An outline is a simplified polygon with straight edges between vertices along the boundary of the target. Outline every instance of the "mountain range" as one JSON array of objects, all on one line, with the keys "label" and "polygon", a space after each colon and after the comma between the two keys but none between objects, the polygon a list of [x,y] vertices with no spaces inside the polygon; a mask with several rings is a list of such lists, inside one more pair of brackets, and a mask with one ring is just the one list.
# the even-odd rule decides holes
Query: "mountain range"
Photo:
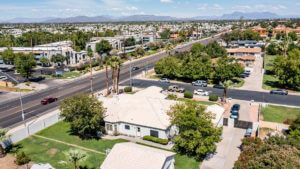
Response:
[{"label": "mountain range", "polygon": [[201,16],[186,18],[173,17],[169,16],[146,15],[136,15],[117,17],[107,15],[103,16],[95,16],[91,17],[85,16],[81,16],[62,18],[47,17],[45,18],[16,18],[8,20],[2,21],[0,21],[0,23],[82,23],[105,22],[131,22],[154,21],[176,21],[199,20],[228,20],[251,19],[268,19],[291,18],[300,18],[300,15],[289,15],[282,16],[284,15],[278,15],[274,13],[268,12],[256,12],[246,13],[238,12],[234,12],[230,14],[225,14],[221,16]]}]

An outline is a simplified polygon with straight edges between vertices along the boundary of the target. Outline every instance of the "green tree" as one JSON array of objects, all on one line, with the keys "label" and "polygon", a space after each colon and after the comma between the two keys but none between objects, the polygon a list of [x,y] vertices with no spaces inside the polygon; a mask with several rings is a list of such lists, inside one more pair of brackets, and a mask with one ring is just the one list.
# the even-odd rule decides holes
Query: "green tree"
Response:
[{"label": "green tree", "polygon": [[277,56],[274,61],[273,66],[271,69],[278,77],[279,79],[279,84],[284,87],[292,88],[296,89],[299,88],[300,84],[300,50],[296,49],[293,50],[289,52],[287,57],[281,56]]},{"label": "green tree", "polygon": [[278,52],[279,50],[281,53],[282,54],[285,56],[287,56],[287,53],[289,46],[292,42],[291,38],[290,37],[286,37],[285,39],[284,37],[284,40],[278,44],[277,45]]},{"label": "green tree", "polygon": [[110,45],[109,41],[105,40],[101,40],[100,42],[96,43],[96,51],[100,56],[105,53],[108,54],[109,54],[109,53],[112,49],[111,45]]},{"label": "green tree", "polygon": [[14,61],[16,56],[11,49],[9,49],[5,50],[2,54],[2,58],[5,63],[10,64],[14,64]]},{"label": "green tree", "polygon": [[51,58],[51,62],[55,63],[56,64],[62,65],[63,63],[66,59],[66,57],[65,57],[61,54],[55,54],[57,55],[53,55]]},{"label": "green tree", "polygon": [[278,51],[275,43],[273,42],[269,44],[266,49],[267,53],[267,54],[271,55],[275,55],[278,54]]},{"label": "green tree", "polygon": [[127,38],[125,41],[125,45],[126,47],[130,46],[134,46],[136,43],[134,37],[129,37],[131,38]]},{"label": "green tree", "polygon": [[44,67],[46,65],[47,67],[50,63],[50,60],[48,58],[44,57],[40,57],[39,60],[42,64]]},{"label": "green tree", "polygon": [[137,47],[135,48],[135,52],[137,56],[138,57],[146,55],[145,54],[145,52],[143,48],[141,47]]},{"label": "green tree", "polygon": [[64,121],[69,122],[71,125],[71,130],[74,134],[79,136],[79,137],[84,139],[97,138],[97,134],[100,130],[103,134],[105,132],[104,127],[104,113],[106,112],[106,108],[103,107],[102,102],[98,101],[97,97],[91,96],[87,95],[89,94],[76,94],[71,97],[67,98],[64,99],[60,104],[59,109],[61,110],[61,114],[60,116],[64,118]]},{"label": "green tree", "polygon": [[65,152],[64,153],[67,158],[68,162],[72,163],[74,165],[74,169],[78,169],[78,165],[80,161],[84,161],[87,157],[87,155],[84,151],[77,149],[70,149],[69,151]]},{"label": "green tree", "polygon": [[87,53],[89,58],[90,72],[90,83],[91,93],[93,96],[93,77],[92,70],[93,72],[92,65],[92,59],[94,56],[93,52],[90,46],[87,48]]},{"label": "green tree", "polygon": [[0,158],[4,157],[5,155],[4,148],[2,146],[1,142],[7,141],[9,139],[9,135],[7,135],[7,130],[5,129],[0,128]]},{"label": "green tree", "polygon": [[209,43],[205,46],[205,50],[208,55],[212,58],[227,57],[227,52],[225,48],[221,46],[215,41]]},{"label": "green tree", "polygon": [[169,56],[174,48],[172,44],[170,43],[168,43],[165,48],[166,51]]},{"label": "green tree", "polygon": [[237,77],[241,75],[244,71],[244,69],[241,64],[237,63],[237,62],[234,58],[222,57],[224,58],[219,58],[217,62],[214,67],[214,70],[213,79],[215,82],[216,83],[225,82],[223,81],[231,80],[235,77]]},{"label": "green tree", "polygon": [[196,43],[193,45],[192,46],[190,50],[191,54],[194,56],[198,56],[202,55],[203,52],[207,52],[205,50],[205,46],[204,46],[200,43]]},{"label": "green tree", "polygon": [[298,36],[297,36],[296,32],[289,32],[288,35],[291,39],[293,41],[297,41],[298,40]]},{"label": "green tree", "polygon": [[89,40],[87,34],[86,34],[82,31],[78,31],[74,34],[76,35],[73,35],[72,39],[73,43],[73,49],[78,52],[82,50],[85,50],[86,48],[86,42]]},{"label": "green tree", "polygon": [[214,151],[216,148],[216,143],[222,140],[220,139],[222,129],[215,127],[212,122],[213,114],[205,111],[205,106],[200,105],[197,101],[189,100],[184,103],[178,103],[170,108],[168,114],[171,120],[171,124],[176,126],[180,132],[175,136],[173,140],[175,144],[174,148],[178,153],[185,154],[192,156],[199,160],[204,159],[207,153]]},{"label": "green tree", "polygon": [[169,39],[170,37],[170,30],[168,29],[164,29],[163,32],[160,33],[161,39]]},{"label": "green tree", "polygon": [[207,80],[211,78],[211,75],[213,71],[212,63],[209,55],[204,55],[200,57],[199,56],[187,55],[183,60],[183,62],[181,68],[181,76],[186,79],[193,80],[199,80],[199,79],[203,80]]},{"label": "green tree", "polygon": [[177,59],[173,57],[169,56],[167,56],[155,63],[154,69],[155,69],[156,74],[161,74],[165,77],[167,77],[171,79],[173,79],[180,76],[179,72],[180,66],[180,61]]},{"label": "green tree", "polygon": [[230,80],[226,80],[226,81],[219,83],[224,86],[223,93],[223,102],[226,102],[227,92],[228,88],[230,88],[233,84],[234,83]]},{"label": "green tree", "polygon": [[24,77],[28,80],[32,75],[32,74],[34,71],[34,69],[36,66],[35,56],[32,54],[30,54],[18,53],[15,59],[15,65],[17,70],[20,75]]}]

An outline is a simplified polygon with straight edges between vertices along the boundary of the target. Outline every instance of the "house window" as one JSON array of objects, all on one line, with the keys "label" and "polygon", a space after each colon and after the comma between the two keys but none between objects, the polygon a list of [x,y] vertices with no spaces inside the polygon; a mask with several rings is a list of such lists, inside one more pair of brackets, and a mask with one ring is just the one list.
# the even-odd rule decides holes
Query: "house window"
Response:
[{"label": "house window", "polygon": [[140,127],[137,127],[137,131],[140,132]]},{"label": "house window", "polygon": [[112,125],[111,124],[107,124],[107,129],[108,131],[112,131],[113,129],[112,130]]},{"label": "house window", "polygon": [[158,131],[152,130],[150,130],[150,136],[157,137],[158,139],[159,136]]},{"label": "house window", "polygon": [[130,126],[129,125],[125,125],[125,128],[126,130],[130,130]]}]

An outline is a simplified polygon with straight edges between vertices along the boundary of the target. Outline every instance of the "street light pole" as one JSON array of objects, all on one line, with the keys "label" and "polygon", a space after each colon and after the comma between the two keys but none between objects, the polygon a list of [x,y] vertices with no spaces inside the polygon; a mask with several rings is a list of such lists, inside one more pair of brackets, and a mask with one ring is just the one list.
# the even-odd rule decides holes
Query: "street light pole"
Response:
[{"label": "street light pole", "polygon": [[14,78],[8,74],[7,74],[3,72],[1,72],[17,83],[19,90],[20,105],[21,106],[22,118],[25,128],[26,128],[26,123],[25,119],[24,110],[23,106],[22,99],[21,89],[19,85],[20,83]]}]

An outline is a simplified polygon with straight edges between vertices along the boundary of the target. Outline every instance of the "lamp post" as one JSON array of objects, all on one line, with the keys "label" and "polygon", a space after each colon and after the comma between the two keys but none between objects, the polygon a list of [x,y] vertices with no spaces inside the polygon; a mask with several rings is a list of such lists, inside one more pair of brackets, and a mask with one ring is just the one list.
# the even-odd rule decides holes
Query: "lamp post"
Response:
[{"label": "lamp post", "polygon": [[14,78],[8,74],[3,72],[2,73],[7,76],[11,79],[17,83],[19,90],[19,96],[21,109],[22,115],[22,119],[25,127],[26,129],[26,123],[25,119],[24,110],[23,106],[22,99],[21,89],[19,85],[20,83]]}]

